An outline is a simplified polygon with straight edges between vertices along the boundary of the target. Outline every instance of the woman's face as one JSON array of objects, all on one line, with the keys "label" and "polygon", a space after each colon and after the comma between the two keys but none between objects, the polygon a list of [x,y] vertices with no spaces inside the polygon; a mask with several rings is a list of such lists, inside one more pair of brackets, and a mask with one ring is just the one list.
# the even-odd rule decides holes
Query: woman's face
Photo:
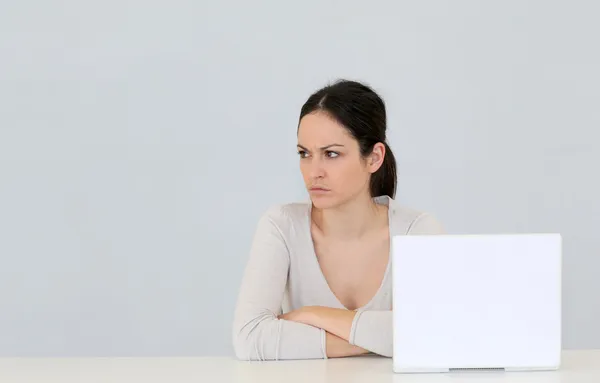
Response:
[{"label": "woman's face", "polygon": [[358,142],[345,128],[324,112],[314,112],[303,117],[300,122],[298,130],[298,150],[300,158],[300,167],[305,184],[315,208],[329,208],[339,206],[365,193],[369,195],[369,182],[371,174],[378,169],[381,164],[381,159],[377,158],[378,150],[374,150],[374,154],[366,158],[361,156]]}]

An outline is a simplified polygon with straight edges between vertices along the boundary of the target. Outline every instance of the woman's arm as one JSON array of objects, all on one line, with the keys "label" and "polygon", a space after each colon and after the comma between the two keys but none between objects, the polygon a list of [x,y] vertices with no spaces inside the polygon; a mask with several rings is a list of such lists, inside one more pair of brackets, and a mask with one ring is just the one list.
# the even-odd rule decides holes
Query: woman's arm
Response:
[{"label": "woman's arm", "polygon": [[393,314],[392,310],[383,310],[379,311],[369,310],[358,311],[354,319],[350,336],[349,343],[366,349],[381,356],[389,357],[393,357]]},{"label": "woman's arm", "polygon": [[391,310],[379,311],[352,311],[341,309],[317,306],[307,306],[279,316],[280,318],[320,328],[342,340],[352,347],[359,347],[365,353],[369,351],[384,356],[391,357],[393,350],[392,338],[393,326],[393,315]]},{"label": "woman's arm", "polygon": [[368,353],[369,351],[355,345],[349,343],[349,336],[355,312],[346,310],[319,306],[306,306],[299,309],[280,315],[279,318],[285,320],[309,325],[326,331],[326,349],[327,357],[333,358],[359,355]]},{"label": "woman's arm", "polygon": [[354,345],[349,344],[349,342],[337,336],[330,333],[326,333],[326,352],[328,358],[335,358],[353,356],[357,356],[369,353],[369,351]]},{"label": "woman's arm", "polygon": [[232,332],[234,350],[238,359],[245,360],[311,359],[326,358],[326,334],[324,330],[301,323],[277,319],[277,315],[281,313],[281,307],[286,284],[289,266],[289,253],[279,227],[274,220],[280,218],[282,214],[279,210],[272,210],[260,218],[251,248],[249,259],[245,269],[235,310]]},{"label": "woman's arm", "polygon": [[306,306],[301,308],[279,316],[279,318],[305,324],[323,329],[329,333],[347,341],[350,339],[352,325],[356,312],[343,309],[334,308],[319,306]]}]

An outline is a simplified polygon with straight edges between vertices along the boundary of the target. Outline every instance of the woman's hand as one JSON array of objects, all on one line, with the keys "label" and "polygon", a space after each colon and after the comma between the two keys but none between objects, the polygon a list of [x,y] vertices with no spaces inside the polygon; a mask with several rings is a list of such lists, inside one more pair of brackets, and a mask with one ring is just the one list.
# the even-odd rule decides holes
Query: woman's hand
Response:
[{"label": "woman's hand", "polygon": [[319,327],[314,324],[315,322],[315,314],[318,310],[318,306],[305,306],[300,308],[278,316],[279,319],[282,319],[296,322],[314,326],[315,327]]}]

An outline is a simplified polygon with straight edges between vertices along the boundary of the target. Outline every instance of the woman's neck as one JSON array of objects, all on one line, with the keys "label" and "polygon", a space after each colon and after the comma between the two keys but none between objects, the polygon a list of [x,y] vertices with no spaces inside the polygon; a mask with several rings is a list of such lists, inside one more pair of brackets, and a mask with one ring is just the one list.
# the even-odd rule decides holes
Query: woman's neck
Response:
[{"label": "woman's neck", "polygon": [[383,226],[387,226],[388,218],[388,207],[378,204],[367,194],[356,198],[338,207],[326,209],[316,209],[313,205],[312,216],[312,220],[324,235],[338,239],[355,239],[363,237],[367,234],[379,229]]}]

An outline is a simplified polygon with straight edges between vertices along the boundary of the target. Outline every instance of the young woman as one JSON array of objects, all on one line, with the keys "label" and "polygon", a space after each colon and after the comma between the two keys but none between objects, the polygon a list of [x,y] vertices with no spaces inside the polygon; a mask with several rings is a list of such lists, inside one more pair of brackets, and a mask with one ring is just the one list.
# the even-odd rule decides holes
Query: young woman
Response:
[{"label": "young woman", "polygon": [[270,208],[259,220],[236,306],[233,328],[234,349],[238,358],[244,360],[308,359],[351,356],[369,353],[392,357],[392,297],[390,241],[394,235],[443,234],[443,227],[433,216],[401,205],[394,199],[396,187],[396,161],[386,141],[386,111],[384,101],[368,86],[354,81],[339,81],[319,90],[308,98],[301,110],[297,135],[300,168],[311,202],[286,204]]}]

